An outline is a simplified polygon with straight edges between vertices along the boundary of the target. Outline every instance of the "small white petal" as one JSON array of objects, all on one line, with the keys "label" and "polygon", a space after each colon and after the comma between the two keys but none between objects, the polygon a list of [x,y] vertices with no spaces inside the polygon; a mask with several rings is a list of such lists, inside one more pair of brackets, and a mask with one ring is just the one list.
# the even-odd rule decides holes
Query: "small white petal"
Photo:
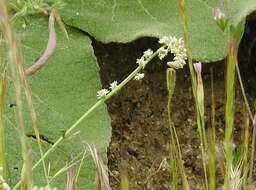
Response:
[{"label": "small white petal", "polygon": [[150,49],[149,49],[143,53],[143,57],[147,58],[151,56],[153,53],[154,52]]},{"label": "small white petal", "polygon": [[163,36],[163,37],[159,39],[159,43],[162,44],[166,44],[170,41],[169,37],[165,36]]},{"label": "small white petal", "polygon": [[166,57],[168,53],[168,48],[165,48],[163,47],[159,49],[158,52],[158,56],[161,61],[164,57]]},{"label": "small white petal", "polygon": [[174,56],[173,61],[168,62],[167,64],[171,67],[178,69],[183,67],[186,63],[185,61],[187,58],[187,50],[186,50],[184,42],[182,38],[177,39],[176,37],[164,37],[159,40],[160,45],[161,44],[163,44],[168,47],[161,47],[158,51],[158,55],[161,60],[166,56],[167,56],[168,52],[172,53]]},{"label": "small white petal", "polygon": [[142,80],[140,79],[144,78],[145,74],[143,73],[138,73],[134,78],[134,80]]},{"label": "small white petal", "polygon": [[147,62],[144,58],[144,57],[139,58],[141,59],[137,59],[136,63],[141,66],[142,66],[143,70],[144,69],[147,63]]},{"label": "small white petal", "polygon": [[113,81],[110,85],[110,89],[112,90],[117,87],[118,83],[117,81]]},{"label": "small white petal", "polygon": [[105,96],[109,93],[109,90],[105,89],[102,89],[97,92],[97,97],[100,98],[104,97]]}]

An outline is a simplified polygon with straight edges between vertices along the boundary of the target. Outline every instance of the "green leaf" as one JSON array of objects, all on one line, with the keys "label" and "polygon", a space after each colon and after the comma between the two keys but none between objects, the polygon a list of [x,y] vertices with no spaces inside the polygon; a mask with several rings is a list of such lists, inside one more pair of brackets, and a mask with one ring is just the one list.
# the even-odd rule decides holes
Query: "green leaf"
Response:
[{"label": "green leaf", "polygon": [[[61,12],[63,18],[66,23],[83,30],[95,37],[96,39],[105,43],[112,42],[121,42],[125,43],[144,36],[160,37],[166,35],[174,35],[180,37],[184,36],[180,22],[179,9],[178,10],[177,0],[163,0],[159,1],[151,0],[96,0],[92,1],[84,0],[63,0],[67,4]],[[189,28],[191,40],[192,51],[195,59],[203,61],[215,61],[224,58],[226,54],[227,40],[225,34],[222,33],[213,19],[213,8],[203,1],[199,0],[190,0],[186,2],[189,21]]]},{"label": "green leaf", "polygon": [[[54,55],[46,65],[39,71],[28,79],[31,86],[33,98],[37,113],[38,121],[38,127],[41,133],[50,143],[55,141],[84,113],[97,101],[96,94],[101,87],[99,75],[99,68],[92,48],[90,39],[78,31],[68,28],[70,40],[68,41],[60,29],[57,29],[57,49]],[[54,175],[60,168],[64,167],[70,158],[80,156],[83,152],[85,143],[94,144],[106,159],[107,148],[110,140],[111,132],[110,120],[105,106],[102,106],[93,113],[78,126],[74,133],[79,133],[74,136],[66,139],[61,144],[47,159],[47,163],[51,163],[51,169],[50,174]],[[20,21],[17,25],[18,30],[17,34],[21,39],[21,43],[24,59],[24,63],[26,68],[33,64],[37,58],[41,55],[46,46],[48,38],[48,23],[46,18],[34,17],[27,17],[28,23],[26,29],[22,28],[22,24]],[[8,171],[8,180],[13,186],[20,178],[20,173],[22,165],[21,159],[19,135],[16,127],[14,113],[14,109],[7,106],[13,102],[12,86],[10,82],[6,104],[6,135]],[[95,189],[95,169],[90,157],[88,154],[78,182],[78,189]],[[38,186],[46,186],[42,165],[33,172],[34,184]],[[66,183],[66,173],[63,174],[54,180],[52,186],[61,189],[65,189]],[[32,138],[28,138],[33,152],[33,161],[36,162],[40,157],[39,150],[36,141]],[[31,126],[28,108],[24,108],[24,114],[27,134],[34,134],[33,130]],[[51,144],[44,142],[42,144],[45,151],[51,147]]]},{"label": "green leaf", "polygon": [[[63,0],[67,4],[61,13],[66,23],[88,32],[98,40],[105,43],[112,42],[121,42],[126,43],[143,36],[156,37],[160,37],[166,35],[173,35],[181,37],[183,36],[182,28],[180,24],[180,18],[177,0],[163,0],[159,1],[149,0],[96,0],[92,1],[82,0]],[[212,0],[205,1],[199,0],[190,0],[186,2],[186,8],[189,20],[189,28],[191,44],[194,59],[206,62],[219,60],[225,57],[227,53],[227,37],[217,26],[213,18],[213,9],[216,5],[222,7],[218,1]],[[248,1],[240,0],[230,2],[231,22],[233,25],[237,25],[250,13],[256,9],[256,0],[250,0]]]},{"label": "green leaf", "polygon": [[[92,1],[84,0],[62,0],[67,5],[60,11],[66,23],[87,32],[98,40],[105,43],[112,42],[120,42],[124,43],[132,41],[138,38],[146,36],[153,37],[160,37],[166,35],[174,35],[180,37],[184,36],[180,22],[179,9],[178,10],[177,0],[161,0],[157,1],[151,0],[96,0]],[[192,50],[194,59],[205,62],[216,61],[225,57],[227,53],[227,35],[220,30],[213,19],[213,9],[217,6],[229,11],[230,21],[233,26],[238,25],[245,17],[256,9],[256,0],[250,0],[223,1],[209,0],[190,0],[186,2],[186,8],[189,20],[189,30]],[[54,0],[43,0],[46,2],[54,2]],[[229,7],[227,8],[226,1]]]},{"label": "green leaf", "polygon": [[236,26],[241,22],[251,13],[256,10],[256,1],[254,0],[232,0],[224,1],[218,0],[220,1],[212,0],[207,0],[206,3],[210,6],[214,8],[214,7],[218,7],[224,10],[226,15],[229,17],[230,21],[233,26]]},{"label": "green leaf", "polygon": [[[256,1],[254,0],[249,0],[243,1],[245,0],[240,0],[238,4],[233,4],[233,13],[231,23],[235,26],[236,26],[242,21],[246,18],[246,16],[250,14],[251,13],[256,10]],[[237,6],[234,6],[235,5]]]}]

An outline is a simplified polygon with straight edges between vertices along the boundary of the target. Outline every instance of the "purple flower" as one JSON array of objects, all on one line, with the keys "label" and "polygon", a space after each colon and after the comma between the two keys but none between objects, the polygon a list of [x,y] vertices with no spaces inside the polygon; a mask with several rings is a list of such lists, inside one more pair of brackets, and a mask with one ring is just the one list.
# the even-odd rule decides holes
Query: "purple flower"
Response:
[{"label": "purple flower", "polygon": [[201,62],[196,63],[192,64],[194,65],[194,68],[197,74],[201,74],[202,69],[202,65]]},{"label": "purple flower", "polygon": [[215,7],[217,8],[214,8],[214,20],[217,21],[222,19],[225,18],[225,13],[223,12],[224,11],[219,8],[220,7]]}]

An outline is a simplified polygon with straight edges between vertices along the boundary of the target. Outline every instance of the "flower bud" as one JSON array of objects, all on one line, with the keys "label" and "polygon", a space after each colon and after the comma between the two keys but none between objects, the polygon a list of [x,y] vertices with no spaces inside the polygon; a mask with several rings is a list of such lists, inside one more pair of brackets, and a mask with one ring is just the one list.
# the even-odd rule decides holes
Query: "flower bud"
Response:
[{"label": "flower bud", "polygon": [[192,64],[194,65],[194,68],[197,74],[201,74],[202,69],[202,65],[201,62],[196,63]]},{"label": "flower bud", "polygon": [[224,31],[226,27],[227,23],[227,19],[225,14],[223,10],[221,8],[217,7],[215,9],[214,7],[213,17],[217,24],[220,28],[223,32]]}]

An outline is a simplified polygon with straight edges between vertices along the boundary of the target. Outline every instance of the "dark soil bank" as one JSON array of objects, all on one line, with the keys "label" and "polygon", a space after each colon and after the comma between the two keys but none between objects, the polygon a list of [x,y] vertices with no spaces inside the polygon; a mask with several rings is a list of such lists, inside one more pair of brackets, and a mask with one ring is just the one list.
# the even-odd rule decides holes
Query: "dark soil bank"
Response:
[{"label": "dark soil bank", "polygon": [[[166,72],[165,64],[154,60],[148,67],[145,72],[145,78],[140,81],[131,81],[119,94],[114,97],[107,103],[112,122],[113,131],[112,138],[108,153],[111,184],[113,190],[119,189],[121,176],[126,176],[130,184],[130,189],[154,189],[158,190],[170,189],[170,176],[168,164],[169,144],[170,137],[167,119],[167,96],[165,76]],[[196,127],[194,109],[194,103],[191,91],[189,73],[186,68],[178,72],[176,89],[173,100],[173,119],[179,138],[183,156],[184,164],[190,184],[192,190],[199,189],[203,189],[201,184],[203,177],[198,138]],[[103,87],[107,87],[113,80],[122,81],[136,66],[136,59],[140,57],[142,52],[150,48],[156,48],[158,42],[154,39],[144,38],[128,44],[102,44],[97,42],[93,42],[96,55],[101,68],[101,75],[103,83]],[[210,68],[213,67],[214,73],[214,88],[216,112],[216,126],[217,140],[221,142],[224,130],[225,76],[225,62],[203,64],[203,71],[205,94],[206,118],[206,126],[210,126],[211,91],[210,76]],[[255,58],[250,58],[250,65],[246,57],[248,57],[247,44],[251,41],[247,35],[241,48],[240,58],[244,65],[242,69],[250,69],[250,75],[246,74],[246,88],[252,98],[255,92],[255,88],[254,84],[256,72],[253,72],[255,62]],[[236,97],[236,112],[235,123],[236,129],[235,133],[237,137],[235,142],[238,144],[241,137],[240,133],[246,119],[245,109],[239,87],[237,84]],[[252,43],[251,45],[251,55],[255,55],[256,51]]]}]

